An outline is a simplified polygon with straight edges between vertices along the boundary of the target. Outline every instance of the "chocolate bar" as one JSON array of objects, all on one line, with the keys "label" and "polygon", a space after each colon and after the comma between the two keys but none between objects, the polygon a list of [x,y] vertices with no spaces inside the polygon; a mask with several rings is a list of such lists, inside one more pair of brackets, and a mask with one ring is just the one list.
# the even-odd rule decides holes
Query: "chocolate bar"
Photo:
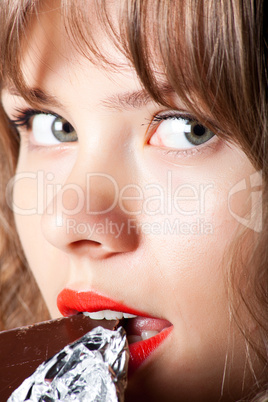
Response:
[{"label": "chocolate bar", "polygon": [[107,329],[113,329],[117,326],[118,322],[114,320],[102,320],[100,321],[92,320],[82,314],[70,317],[58,319],[40,323],[26,327],[19,328],[1,332],[0,337],[0,389],[1,401],[6,401],[11,394],[22,382],[25,378],[29,377],[40,364],[54,355],[67,345],[78,339],[97,326],[101,326]]},{"label": "chocolate bar", "polygon": [[98,401],[105,402],[124,402],[124,397],[127,384],[127,374],[129,353],[125,330],[121,327],[113,331],[98,326],[73,343],[65,347],[58,353],[40,365],[38,367],[31,376],[26,379],[12,394],[7,402],[17,402],[30,401],[34,402],[47,401],[59,401],[94,402]]}]

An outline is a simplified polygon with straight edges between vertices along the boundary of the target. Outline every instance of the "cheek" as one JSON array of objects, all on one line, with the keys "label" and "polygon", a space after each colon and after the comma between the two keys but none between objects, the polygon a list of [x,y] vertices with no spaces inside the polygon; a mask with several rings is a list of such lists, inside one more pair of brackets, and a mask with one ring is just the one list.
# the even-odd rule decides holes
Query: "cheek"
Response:
[{"label": "cheek", "polygon": [[68,269],[68,265],[67,256],[59,250],[52,246],[44,237],[42,230],[41,220],[45,209],[53,197],[53,192],[48,189],[53,187],[51,180],[47,180],[47,177],[52,177],[50,172],[43,170],[36,172],[23,170],[23,172],[18,172],[15,178],[13,194],[13,209],[15,218],[15,222],[22,246],[27,260],[51,314],[54,318],[60,316],[55,303],[57,295],[64,285],[64,279]]},{"label": "cheek", "polygon": [[[246,177],[250,177],[254,172],[253,167],[248,163],[241,168],[241,160],[239,169],[229,169],[223,178],[218,170],[204,172],[200,179],[196,180],[197,174],[192,176],[174,175],[173,194],[181,186],[181,192],[177,191],[177,207],[173,208],[172,213],[166,213],[157,217],[161,234],[158,238],[151,233],[148,242],[156,256],[157,262],[156,266],[164,266],[164,272],[159,272],[158,278],[168,297],[165,298],[166,307],[171,312],[170,320],[184,325],[190,337],[200,336],[223,339],[228,328],[229,314],[228,296],[226,290],[226,284],[227,266],[233,257],[230,253],[231,246],[238,233],[246,228],[236,216],[246,217],[250,211],[251,203],[247,204],[245,200],[251,197],[251,189],[247,188],[237,194],[236,206],[238,215],[233,214],[230,208],[232,195],[232,188]],[[157,218],[150,217],[151,229]],[[191,183],[187,188],[184,183]]]}]

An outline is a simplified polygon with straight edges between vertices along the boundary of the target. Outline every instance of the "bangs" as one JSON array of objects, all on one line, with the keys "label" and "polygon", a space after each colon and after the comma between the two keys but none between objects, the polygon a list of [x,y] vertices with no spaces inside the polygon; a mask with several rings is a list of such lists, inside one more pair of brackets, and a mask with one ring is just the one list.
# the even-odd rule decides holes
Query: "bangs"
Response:
[{"label": "bangs", "polygon": [[171,106],[161,89],[161,76],[200,122],[206,125],[227,140],[238,142],[254,164],[260,168],[263,157],[267,152],[264,138],[267,134],[267,29],[264,18],[264,1],[223,0],[193,0],[168,2],[164,0],[138,1],[126,1],[124,14],[128,18],[121,30],[121,36],[124,40],[124,48],[128,54],[144,86],[154,99],[160,103]]},{"label": "bangs", "polygon": [[119,68],[109,56],[107,45],[97,38],[101,32],[126,58],[135,69],[142,85],[154,100],[160,104],[174,108],[164,87],[170,88],[201,123],[206,125],[224,138],[238,143],[254,163],[260,167],[265,145],[262,135],[256,135],[256,131],[267,133],[267,45],[264,40],[268,30],[263,25],[263,1],[224,0],[179,0],[171,2],[164,0],[117,0],[116,5],[113,0],[92,0],[87,8],[84,0],[39,1],[31,0],[13,0],[11,5],[9,0],[3,0],[5,12],[1,14],[1,24],[2,28],[0,45],[1,57],[0,75],[2,79],[2,86],[10,81],[27,101],[34,103],[36,94],[29,90],[24,81],[21,66],[23,45],[27,45],[30,25],[45,11],[54,9],[61,14],[66,32],[77,50],[92,62],[111,68]]}]

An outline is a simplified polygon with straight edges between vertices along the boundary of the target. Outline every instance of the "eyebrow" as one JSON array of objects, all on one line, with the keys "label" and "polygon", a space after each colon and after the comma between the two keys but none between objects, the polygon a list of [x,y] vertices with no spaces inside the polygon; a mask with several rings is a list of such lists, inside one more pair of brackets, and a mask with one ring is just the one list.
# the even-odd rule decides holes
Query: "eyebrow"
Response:
[{"label": "eyebrow", "polygon": [[[59,107],[58,108],[63,107],[63,105],[57,100],[55,96],[53,96],[38,88],[32,88],[34,89],[29,88],[26,95],[26,101],[28,97],[30,99],[31,99],[33,103],[38,104],[45,106]],[[23,97],[22,93],[13,86],[9,87],[6,87],[6,89],[10,94],[14,96]]]},{"label": "eyebrow", "polygon": [[[107,108],[119,110],[126,110],[134,108],[134,109],[138,108],[139,109],[145,106],[151,102],[156,102],[148,92],[147,90],[143,89],[131,92],[119,93],[111,96],[101,101],[101,105]],[[163,96],[170,96],[175,94],[174,90],[169,84],[164,83],[159,85],[160,91]]]},{"label": "eyebrow", "polygon": [[[148,103],[153,102],[151,95],[144,89],[135,91],[129,91],[112,95],[100,101],[100,105],[105,108],[116,110],[120,110],[139,109],[147,105]],[[26,97],[31,99],[33,103],[38,105],[42,105],[46,107],[52,107],[63,108],[63,104],[54,96],[46,92],[39,88],[29,88]],[[161,88],[161,92],[166,95],[174,94],[174,90],[168,85],[162,85]],[[16,96],[23,97],[22,93],[14,87],[6,87],[10,94]]]}]

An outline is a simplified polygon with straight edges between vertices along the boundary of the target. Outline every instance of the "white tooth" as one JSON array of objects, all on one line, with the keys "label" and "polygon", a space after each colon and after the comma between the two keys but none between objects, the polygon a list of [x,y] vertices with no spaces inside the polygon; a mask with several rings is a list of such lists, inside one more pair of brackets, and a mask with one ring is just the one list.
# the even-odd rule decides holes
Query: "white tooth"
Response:
[{"label": "white tooth", "polygon": [[130,314],[124,313],[123,312],[123,317],[127,319],[128,318],[134,318],[138,316],[136,315]]},{"label": "white tooth", "polygon": [[90,313],[88,312],[83,312],[83,316],[84,315],[89,317],[90,315]]},{"label": "white tooth", "polygon": [[110,310],[105,310],[103,311],[104,313],[104,317],[106,320],[110,320],[121,319],[123,318],[123,314],[124,313]]},{"label": "white tooth", "polygon": [[102,311],[98,311],[96,312],[91,312],[86,314],[92,319],[99,320],[105,319],[104,318],[104,312]]},{"label": "white tooth", "polygon": [[142,331],[141,336],[142,340],[145,340],[150,338],[158,334],[160,332],[158,331]]},{"label": "white tooth", "polygon": [[91,312],[83,312],[84,315],[90,317],[91,319],[100,320],[104,319],[109,320],[113,320],[125,318],[133,318],[137,317],[136,315],[119,312],[110,310],[101,310],[103,311]]},{"label": "white tooth", "polygon": [[91,312],[84,312],[83,314],[86,316],[90,317],[91,319],[100,320],[104,319],[109,320],[123,319],[123,314],[124,313],[110,310],[101,310],[103,311]]}]

